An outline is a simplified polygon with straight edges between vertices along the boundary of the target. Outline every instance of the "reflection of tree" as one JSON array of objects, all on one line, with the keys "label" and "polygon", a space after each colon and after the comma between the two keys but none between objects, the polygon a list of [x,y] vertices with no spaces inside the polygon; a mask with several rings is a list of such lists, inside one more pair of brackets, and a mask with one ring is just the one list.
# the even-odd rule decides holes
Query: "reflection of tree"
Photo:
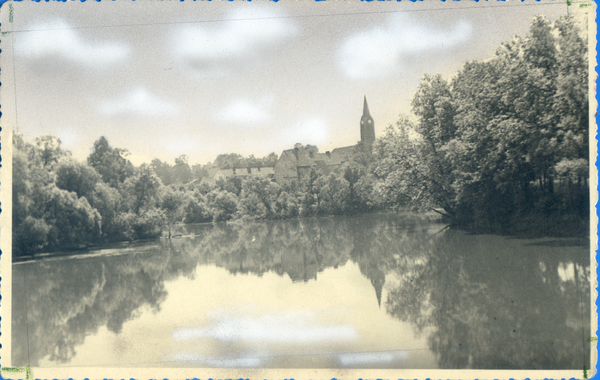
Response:
[{"label": "reflection of tree", "polygon": [[[398,267],[400,284],[388,294],[388,312],[401,320],[413,323],[416,331],[428,335],[429,346],[438,358],[440,368],[532,368],[580,369],[585,363],[589,368],[589,344],[583,341],[582,330],[589,337],[589,305],[584,302],[589,299],[589,263],[585,250],[554,249],[529,247],[521,252],[515,252],[510,248],[489,241],[483,246],[484,239],[491,237],[471,237],[465,245],[464,234],[448,231],[435,241],[429,250],[423,250],[414,259],[414,264],[408,272],[405,267]],[[571,268],[571,271],[563,269],[564,274],[559,277],[559,268]],[[474,243],[479,239],[481,243],[479,251]]]},{"label": "reflection of tree", "polygon": [[[275,222],[271,221],[236,225],[186,226],[186,234],[193,234],[197,237],[201,236],[200,240],[189,248],[206,263],[212,262],[219,266],[227,268],[231,273],[251,273],[259,275],[271,271],[281,275],[286,274],[294,281],[306,281],[316,278],[317,273],[328,267],[343,265],[348,259],[348,254],[352,248],[351,232],[343,225],[330,219],[315,219],[292,220]],[[188,244],[181,240],[173,244]]]},{"label": "reflection of tree", "polygon": [[181,276],[192,276],[198,264],[210,264],[225,268],[232,273],[261,275],[268,272],[289,276],[292,281],[314,280],[326,268],[342,266],[352,259],[374,287],[373,296],[381,306],[384,284],[388,292],[386,310],[396,318],[413,324],[416,332],[427,335],[430,348],[437,356],[440,368],[582,368],[580,352],[589,350],[589,344],[581,345],[581,313],[589,326],[589,260],[570,247],[529,246],[520,253],[488,240],[507,241],[503,238],[467,236],[451,230],[438,233],[439,227],[422,218],[393,214],[356,217],[316,218],[236,224],[181,225],[183,238],[126,248],[132,253],[109,256],[89,257],[15,265],[13,272],[14,287],[13,332],[13,357],[16,365],[37,365],[43,357],[58,362],[69,362],[86,337],[103,326],[118,334],[126,321],[135,318],[141,306],[157,310],[167,295],[163,283]]},{"label": "reflection of tree", "polygon": [[15,365],[37,365],[39,360],[49,355],[50,360],[67,363],[75,354],[76,346],[82,343],[87,335],[97,332],[99,327],[106,326],[108,330],[116,333],[120,332],[124,322],[134,317],[136,310],[143,306],[158,310],[161,302],[165,299],[164,281],[182,275],[190,275],[197,263],[189,263],[190,256],[178,254],[171,250],[156,246],[144,248],[145,253],[106,257],[87,258],[83,260],[69,260],[49,261],[15,266],[13,271],[15,307],[13,311],[13,328],[12,332],[13,360]]}]

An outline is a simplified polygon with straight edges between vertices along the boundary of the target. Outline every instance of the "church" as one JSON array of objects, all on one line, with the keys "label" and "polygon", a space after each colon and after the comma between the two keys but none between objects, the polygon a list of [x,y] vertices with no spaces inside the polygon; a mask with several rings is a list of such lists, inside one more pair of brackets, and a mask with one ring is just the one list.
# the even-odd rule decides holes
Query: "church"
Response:
[{"label": "church", "polygon": [[[346,162],[351,161],[357,150],[357,145],[342,147],[323,153],[318,153],[316,149],[308,145],[305,147],[300,144],[296,144],[293,149],[284,150],[274,168],[274,173],[275,181],[280,184],[288,184],[294,181],[301,183],[309,180],[311,171],[314,170],[327,174],[342,166]],[[361,143],[366,146],[371,147],[375,140],[374,121],[370,114],[365,95],[363,105],[363,113],[360,120],[360,129]]]}]

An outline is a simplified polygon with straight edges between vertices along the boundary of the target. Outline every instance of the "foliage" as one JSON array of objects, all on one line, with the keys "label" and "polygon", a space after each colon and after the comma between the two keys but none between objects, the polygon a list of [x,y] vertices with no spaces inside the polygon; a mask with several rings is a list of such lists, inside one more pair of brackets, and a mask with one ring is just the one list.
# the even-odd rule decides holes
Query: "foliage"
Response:
[{"label": "foliage", "polygon": [[65,159],[60,161],[56,170],[56,185],[61,189],[68,191],[75,192],[78,197],[85,197],[89,198],[92,194],[96,185],[100,178],[100,177],[93,167],[80,163],[72,159]]},{"label": "foliage", "polygon": [[140,214],[140,212],[155,206],[155,204],[159,189],[162,185],[158,177],[150,166],[143,163],[136,171],[134,175],[128,178],[123,185],[130,209],[136,214]]},{"label": "foliage", "polygon": [[126,149],[118,148],[114,148],[110,146],[106,138],[102,136],[94,143],[92,152],[87,160],[89,165],[95,168],[102,178],[103,181],[113,187],[117,188],[129,177],[133,174],[134,168],[131,162],[126,158],[129,154]]},{"label": "foliage", "polygon": [[[275,215],[274,206],[280,191],[280,189],[278,185],[265,178],[251,177],[242,182],[242,189],[240,198],[243,203],[242,212],[245,210],[253,210],[252,215],[263,215],[262,218],[273,218]],[[253,206],[252,203],[258,203],[258,206]]]},{"label": "foliage", "polygon": [[[587,206],[588,148],[587,55],[586,44],[572,16],[561,18],[553,24],[540,15],[532,20],[529,36],[523,39],[516,37],[501,46],[493,58],[484,62],[469,61],[450,81],[438,75],[424,75],[412,102],[415,121],[403,116],[374,146],[375,161],[374,172],[379,179],[373,188],[381,191],[387,204],[396,207],[442,208],[454,223],[476,225],[483,229],[503,230],[524,214],[539,213],[541,217],[570,214],[578,218],[585,218]],[[554,189],[557,183],[565,188],[559,192]]]},{"label": "foliage", "polygon": [[152,239],[162,236],[162,228],[165,224],[165,213],[160,209],[153,208],[148,210],[140,215],[131,212],[121,213],[118,218],[118,222],[122,226],[123,234],[127,240]]},{"label": "foliage", "polygon": [[168,229],[168,235],[171,239],[171,228],[176,222],[181,222],[184,216],[185,195],[183,193],[168,187],[162,187],[160,194],[160,209],[163,211]]},{"label": "foliage", "polygon": [[350,198],[350,183],[340,175],[335,173],[332,173],[327,176],[320,176],[313,186],[314,192],[317,196],[317,202],[319,210],[319,213],[328,215],[333,214],[340,214],[344,212],[348,209],[348,201]]},{"label": "foliage", "polygon": [[224,190],[214,190],[208,194],[207,193],[207,198],[212,210],[213,217],[213,221],[217,222],[222,221],[226,221],[232,219],[238,210],[238,205],[239,201],[236,195]]},{"label": "foliage", "polygon": [[206,197],[198,191],[191,195],[191,194],[187,196],[186,203],[184,207],[184,223],[200,223],[211,222],[213,219],[212,213],[210,208],[207,204]]}]

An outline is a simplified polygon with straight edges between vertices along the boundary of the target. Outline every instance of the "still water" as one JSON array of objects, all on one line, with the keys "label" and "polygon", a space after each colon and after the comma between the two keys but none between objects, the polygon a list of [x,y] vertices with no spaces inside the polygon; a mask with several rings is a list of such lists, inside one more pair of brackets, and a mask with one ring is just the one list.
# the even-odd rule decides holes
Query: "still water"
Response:
[{"label": "still water", "polygon": [[331,368],[426,368],[579,369],[590,363],[590,264],[588,239],[566,238],[521,239],[491,235],[473,235],[450,229],[426,217],[409,213],[249,223],[244,225],[209,224],[179,226],[179,237],[172,240],[109,248],[67,257],[51,257],[13,265],[13,306],[12,365],[49,367],[64,366]]}]

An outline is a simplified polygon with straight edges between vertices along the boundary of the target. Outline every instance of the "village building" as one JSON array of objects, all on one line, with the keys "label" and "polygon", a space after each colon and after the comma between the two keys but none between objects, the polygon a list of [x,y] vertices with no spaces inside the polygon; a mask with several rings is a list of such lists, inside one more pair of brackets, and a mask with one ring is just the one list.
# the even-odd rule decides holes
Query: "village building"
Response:
[{"label": "village building", "polygon": [[[296,144],[293,149],[284,150],[274,167],[262,167],[223,169],[216,165],[207,168],[208,175],[202,178],[201,183],[214,185],[220,180],[225,180],[233,178],[246,179],[252,177],[259,177],[274,180],[280,184],[289,184],[294,181],[301,183],[308,181],[312,171],[328,174],[341,167],[344,163],[352,161],[357,151],[357,145],[342,147],[323,153],[318,153],[316,148],[309,145],[305,147],[300,144]],[[365,95],[360,125],[361,144],[371,147],[375,140],[374,123],[369,111]]]},{"label": "village building", "polygon": [[[308,181],[313,170],[326,174],[330,173],[340,167],[345,163],[351,161],[356,153],[357,149],[357,145],[342,147],[323,153],[317,153],[315,149],[309,146],[304,147],[300,144],[296,144],[294,148],[283,151],[281,156],[277,162],[274,169],[275,181],[280,184],[289,184],[293,181],[300,183]],[[375,140],[374,123],[373,119],[370,114],[365,95],[364,99],[363,112],[360,122],[361,143],[370,148]]]},{"label": "village building", "polygon": [[249,167],[229,169],[222,169],[217,166],[214,166],[207,169],[208,175],[202,178],[201,184],[206,184],[215,185],[220,180],[226,180],[232,178],[246,179],[252,177],[267,178],[265,179],[274,180],[274,168],[270,167]]}]

